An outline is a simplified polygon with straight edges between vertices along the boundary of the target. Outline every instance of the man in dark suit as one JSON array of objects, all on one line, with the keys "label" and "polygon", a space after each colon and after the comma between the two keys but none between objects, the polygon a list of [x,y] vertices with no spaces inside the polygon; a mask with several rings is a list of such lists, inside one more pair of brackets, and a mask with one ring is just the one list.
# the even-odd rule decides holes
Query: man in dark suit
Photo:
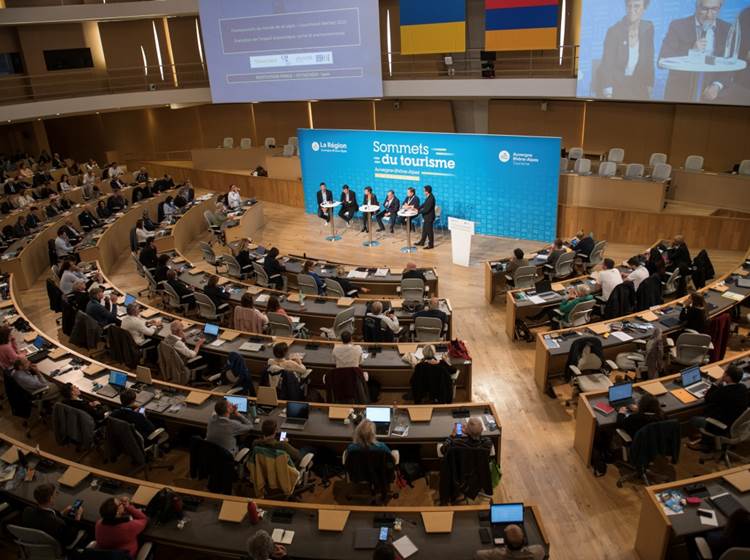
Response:
[{"label": "man in dark suit", "polygon": [[400,201],[396,198],[393,190],[388,190],[386,201],[384,201],[382,210],[376,214],[376,217],[379,227],[378,231],[385,231],[385,228],[383,224],[383,217],[388,216],[390,219],[390,233],[394,233],[394,229],[398,211],[400,206]]},{"label": "man in dark suit", "polygon": [[[373,205],[380,206],[376,196],[373,192],[371,186],[366,186],[364,190],[363,205]],[[366,215],[363,222],[362,232],[368,232],[368,221]]]},{"label": "man in dark suit", "polygon": [[440,303],[438,297],[432,297],[428,303],[428,308],[417,312],[414,314],[414,318],[423,317],[431,317],[440,319],[444,327],[447,322],[447,314],[440,309]]},{"label": "man in dark suit", "polygon": [[[407,194],[402,206],[402,209],[408,209],[419,210],[420,205],[420,201],[417,196],[414,188],[409,187],[407,190]],[[415,231],[415,226],[414,221],[412,218],[410,225],[412,231]],[[402,218],[402,223],[405,223],[406,218]]]},{"label": "man in dark suit", "polygon": [[328,223],[331,218],[331,210],[323,208],[322,205],[324,203],[329,203],[333,201],[332,192],[328,191],[325,183],[321,183],[319,192],[317,193],[318,213],[319,217],[324,220]]},{"label": "man in dark suit", "polygon": [[358,206],[355,192],[351,190],[349,186],[345,184],[342,188],[342,192],[340,200],[342,204],[338,215],[346,222],[348,226],[356,213],[358,209]]},{"label": "man in dark suit", "polygon": [[726,92],[722,91],[721,98],[723,102],[735,104],[746,104],[750,98],[750,7],[743,10],[738,17],[740,38],[738,58],[745,61],[747,65],[744,70],[733,73],[733,82]]},{"label": "man in dark suit", "polygon": [[[74,543],[78,532],[70,521],[80,521],[83,514],[83,506],[78,507],[73,517],[69,517],[72,507],[68,505],[60,514],[54,508],[53,502],[57,491],[55,485],[50,483],[43,483],[35,488],[33,494],[37,505],[26,508],[22,514],[21,525],[25,527],[42,531],[52,537],[64,548]],[[66,521],[66,517],[71,520]]]},{"label": "man in dark suit", "polygon": [[414,244],[420,246],[424,245],[426,250],[434,248],[434,237],[433,226],[436,215],[436,210],[435,199],[432,193],[432,187],[429,185],[425,185],[424,190],[425,200],[419,208],[419,213],[423,219],[423,224],[421,240]]},{"label": "man in dark suit", "polygon": [[116,315],[116,304],[111,301],[109,297],[104,297],[104,290],[99,285],[90,288],[89,293],[90,300],[86,307],[86,314],[93,318],[101,327],[105,327],[111,324],[121,324]]},{"label": "man in dark suit", "polygon": [[420,279],[424,282],[427,283],[426,277],[423,270],[418,269],[416,264],[410,261],[402,272],[402,279],[415,278]]},{"label": "man in dark suit", "polygon": [[116,410],[111,413],[111,417],[127,422],[133,425],[138,432],[143,436],[144,440],[152,433],[156,430],[156,426],[143,414],[134,409],[137,407],[136,403],[137,394],[131,389],[126,389],[120,393],[121,408]]},{"label": "man in dark suit", "polygon": [[689,250],[682,234],[678,234],[674,236],[671,246],[668,248],[667,252],[669,263],[667,270],[670,271],[677,269],[681,270],[685,275],[692,262]]},{"label": "man in dark suit", "polygon": [[[723,57],[730,28],[730,24],[718,18],[724,0],[697,0],[695,13],[688,17],[672,21],[662,44],[659,59],[683,56],[687,56],[691,50],[701,52],[708,56],[716,56]],[[732,77],[721,73],[695,73],[670,70],[665,92],[665,99],[671,101],[689,102],[694,101],[714,101],[729,83]]]},{"label": "man in dark suit", "polygon": [[87,401],[81,398],[81,391],[77,386],[71,383],[68,383],[62,386],[61,391],[63,398],[63,404],[84,412],[93,418],[96,423],[100,423],[104,420],[106,409],[99,401]]}]

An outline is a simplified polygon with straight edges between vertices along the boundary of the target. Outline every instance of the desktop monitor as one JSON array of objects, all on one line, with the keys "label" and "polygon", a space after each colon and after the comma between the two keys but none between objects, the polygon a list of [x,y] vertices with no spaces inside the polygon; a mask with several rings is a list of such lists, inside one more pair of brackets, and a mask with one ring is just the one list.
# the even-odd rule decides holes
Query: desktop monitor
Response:
[{"label": "desktop monitor", "polygon": [[109,379],[108,383],[113,386],[124,388],[126,387],[127,379],[127,373],[112,370],[109,375]]},{"label": "desktop monitor", "polygon": [[131,304],[136,302],[136,297],[130,294],[126,294],[125,297],[123,304],[126,307],[130,305]]},{"label": "desktop monitor", "polygon": [[291,402],[291,401],[287,403],[286,410],[286,414],[287,418],[292,418],[307,419],[309,416],[309,403]]},{"label": "desktop monitor", "polygon": [[683,387],[689,386],[699,382],[702,380],[700,369],[699,367],[692,367],[685,370],[681,373],[681,383]]},{"label": "desktop monitor", "polygon": [[621,384],[614,385],[609,388],[608,398],[610,402],[623,401],[632,398],[633,390],[632,383],[623,383]]},{"label": "desktop monitor", "polygon": [[365,413],[367,419],[373,422],[377,423],[381,423],[390,422],[391,418],[391,409],[383,407],[367,407]]},{"label": "desktop monitor", "polygon": [[231,404],[237,406],[237,411],[241,413],[246,413],[248,409],[247,404],[247,400],[245,397],[229,396],[225,396],[225,399]]},{"label": "desktop monitor", "polygon": [[207,323],[204,328],[204,334],[212,336],[218,336],[220,327],[218,325]]},{"label": "desktop monitor", "polygon": [[492,524],[522,524],[524,520],[524,507],[523,503],[509,503],[507,504],[492,504],[490,510],[490,519]]}]

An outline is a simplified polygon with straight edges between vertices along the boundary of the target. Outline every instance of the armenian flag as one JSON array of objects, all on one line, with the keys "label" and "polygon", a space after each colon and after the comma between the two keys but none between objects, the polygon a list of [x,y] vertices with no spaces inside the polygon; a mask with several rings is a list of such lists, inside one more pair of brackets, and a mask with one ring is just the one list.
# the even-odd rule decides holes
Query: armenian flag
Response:
[{"label": "armenian flag", "polygon": [[559,0],[485,0],[485,50],[490,51],[534,50],[539,49],[554,49],[557,45],[557,35]]},{"label": "armenian flag", "polygon": [[466,9],[465,0],[400,0],[400,22],[401,54],[417,54],[466,52]]}]

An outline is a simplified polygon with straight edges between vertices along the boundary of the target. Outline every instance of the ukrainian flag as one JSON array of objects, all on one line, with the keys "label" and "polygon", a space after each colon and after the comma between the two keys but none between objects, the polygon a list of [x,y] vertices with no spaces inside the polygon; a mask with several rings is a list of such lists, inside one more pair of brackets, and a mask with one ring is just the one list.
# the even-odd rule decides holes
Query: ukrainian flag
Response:
[{"label": "ukrainian flag", "polygon": [[465,0],[400,0],[400,22],[401,54],[420,54],[462,52],[466,52],[466,11]]},{"label": "ukrainian flag", "polygon": [[485,0],[485,21],[486,25],[485,40],[485,50],[492,51],[502,51],[552,49],[557,48],[557,33],[559,0]]}]

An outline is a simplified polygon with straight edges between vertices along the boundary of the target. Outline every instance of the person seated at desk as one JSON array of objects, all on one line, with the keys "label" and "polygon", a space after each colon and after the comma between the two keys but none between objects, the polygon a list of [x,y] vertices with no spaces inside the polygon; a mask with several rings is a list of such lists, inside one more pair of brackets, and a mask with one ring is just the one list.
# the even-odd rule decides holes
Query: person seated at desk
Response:
[{"label": "person seated at desk", "polygon": [[27,222],[26,217],[22,215],[18,219],[15,224],[13,228],[13,234],[16,239],[21,239],[27,236],[30,232]]},{"label": "person seated at desk", "polygon": [[266,313],[276,313],[282,315],[291,319],[291,318],[284,308],[281,306],[279,298],[275,295],[270,295],[267,302],[266,307]]},{"label": "person seated at desk", "polygon": [[96,188],[96,186],[98,179],[93,171],[86,171],[82,179],[82,185],[83,193],[84,197],[88,199],[93,196]]},{"label": "person seated at desk", "polygon": [[32,206],[26,216],[26,225],[29,230],[33,230],[37,228],[43,219],[37,214],[38,209],[36,206]]},{"label": "person seated at desk", "polygon": [[132,559],[136,557],[139,548],[138,535],[146,529],[149,519],[141,510],[130,504],[128,497],[124,496],[119,498],[109,497],[101,504],[99,511],[101,518],[96,522],[95,531],[95,538],[97,545],[97,549],[106,550],[121,550],[126,552]]},{"label": "person seated at desk", "polygon": [[153,238],[153,233],[145,229],[143,219],[138,219],[136,222],[135,231],[136,239],[137,243],[141,246],[145,245],[149,238]]},{"label": "person seated at desk", "polygon": [[250,432],[253,428],[252,422],[245,416],[237,412],[237,404],[231,404],[225,399],[219,399],[214,406],[214,413],[208,421],[207,428],[206,440],[227,450],[234,456],[238,452],[237,437]]},{"label": "person seated at desk", "polygon": [[529,264],[526,258],[525,258],[523,250],[519,248],[515,248],[513,252],[513,256],[508,263],[506,270],[506,274],[512,277],[518,268],[528,266]]},{"label": "person seated at desk", "polygon": [[708,333],[709,325],[709,320],[704,296],[700,293],[694,292],[690,294],[688,303],[682,310],[680,314],[680,321],[685,323],[685,328],[692,330],[698,333],[704,334]]},{"label": "person seated at desk", "polygon": [[100,226],[100,221],[87,209],[79,214],[78,219],[80,226],[86,231],[94,229]]},{"label": "person seated at desk", "polygon": [[70,243],[67,231],[64,227],[60,227],[57,232],[57,236],[54,243],[56,254],[59,260],[68,257],[76,257],[74,245]]},{"label": "person seated at desk", "polygon": [[191,307],[195,307],[195,296],[192,289],[185,283],[180,280],[177,275],[177,271],[173,269],[167,270],[167,276],[166,283],[174,289],[182,303],[186,303]]},{"label": "person seated at desk", "polygon": [[169,255],[165,253],[158,256],[155,269],[153,269],[153,278],[157,284],[163,282],[167,281],[167,274],[170,269],[169,267],[170,257]]},{"label": "person seated at desk", "polygon": [[470,417],[463,425],[463,435],[457,435],[456,426],[454,423],[450,436],[442,443],[441,452],[445,455],[450,447],[459,448],[485,448],[489,451],[492,447],[492,441],[488,438],[482,436],[483,424],[481,420],[477,417]]},{"label": "person seated at desk", "polygon": [[458,377],[458,369],[449,364],[447,353],[442,359],[437,360],[435,346],[430,344],[422,348],[423,359],[416,365],[410,381],[414,401],[417,405],[426,402],[430,403],[449,404],[453,402],[453,385]]},{"label": "person seated at desk", "polygon": [[242,198],[238,187],[234,184],[232,184],[227,195],[227,206],[231,209],[239,209],[242,205]]},{"label": "person seated at desk", "polygon": [[370,310],[366,315],[380,320],[381,324],[385,325],[394,335],[398,335],[400,328],[399,321],[392,308],[386,313],[383,312],[383,303],[379,301],[373,301]]},{"label": "person seated at desk", "polygon": [[628,406],[620,407],[617,414],[616,423],[616,428],[623,429],[633,439],[636,434],[641,428],[650,423],[659,421],[664,419],[658,399],[650,394],[644,393],[637,404],[634,403]]},{"label": "person seated at desk", "polygon": [[602,264],[602,270],[598,272],[597,279],[597,283],[601,289],[601,299],[606,302],[610,296],[615,287],[623,283],[622,273],[615,267],[614,261],[610,258],[605,258]]},{"label": "person seated at desk", "polygon": [[286,549],[283,545],[274,543],[270,535],[264,530],[259,530],[249,537],[246,545],[248,554],[250,560],[277,560],[284,559],[288,556]]},{"label": "person seated at desk", "polygon": [[103,328],[111,324],[120,325],[120,321],[117,317],[117,313],[116,304],[112,301],[110,296],[104,296],[104,290],[100,285],[95,285],[89,289],[89,294],[90,300],[87,305],[85,313],[93,319]]},{"label": "person seated at desk", "polygon": [[577,255],[580,255],[589,258],[596,242],[591,234],[586,235],[583,230],[579,230],[571,243]]},{"label": "person seated at desk", "polygon": [[32,196],[24,191],[22,191],[18,196],[16,200],[18,208],[24,208],[28,206],[33,205],[35,201]]},{"label": "person seated at desk", "polygon": [[363,419],[356,427],[353,434],[353,441],[347,446],[347,453],[376,448],[381,449],[386,452],[391,453],[390,448],[384,443],[377,440],[375,425],[371,420]]},{"label": "person seated at desk", "polygon": [[408,262],[402,272],[402,279],[420,279],[424,282],[427,282],[425,274],[423,270],[418,269],[416,264],[412,262]]},{"label": "person seated at desk", "polygon": [[71,383],[67,383],[61,386],[62,403],[66,405],[86,413],[99,425],[104,420],[107,410],[100,402],[95,400],[90,402],[81,398],[81,391],[77,386]]},{"label": "person seated at desk", "polygon": [[87,290],[86,281],[82,280],[77,280],[73,285],[72,291],[66,296],[67,302],[77,310],[85,313],[88,304],[90,300],[90,298]]},{"label": "person seated at desk", "polygon": [[25,356],[25,352],[18,349],[16,342],[12,334],[12,327],[4,325],[0,327],[0,368],[6,370],[12,367],[17,360]]},{"label": "person seated at desk", "polygon": [[34,529],[44,532],[58,542],[61,547],[65,548],[75,543],[78,533],[78,529],[73,522],[79,523],[85,511],[81,505],[75,513],[74,517],[69,516],[73,505],[66,506],[59,514],[54,507],[54,498],[58,492],[54,483],[41,483],[34,489],[33,494],[36,505],[26,507],[22,513],[20,525],[27,528]]},{"label": "person seated at desk", "polygon": [[253,443],[253,447],[258,446],[282,450],[287,453],[296,466],[302,460],[302,453],[294,447],[287,441],[280,441],[278,434],[278,425],[276,419],[272,418],[266,418],[261,425],[261,437],[256,439]]},{"label": "person seated at desk", "polygon": [[69,178],[67,174],[62,174],[57,184],[57,189],[58,193],[62,193],[70,191],[73,188],[69,182]]},{"label": "person seated at desk", "polygon": [[73,290],[74,284],[79,281],[87,282],[88,279],[84,273],[82,273],[76,264],[70,260],[66,259],[62,261],[59,269],[60,279],[59,287],[63,295],[69,295]]},{"label": "person seated at desk", "polygon": [[242,239],[237,243],[229,245],[233,255],[242,269],[250,269],[254,260],[251,256],[248,246],[251,241],[248,239]]},{"label": "person seated at desk", "polygon": [[[730,365],[726,369],[720,382],[709,389],[704,398],[705,404],[705,416],[694,417],[689,421],[693,431],[693,437],[687,445],[692,449],[706,452],[710,447],[708,438],[700,435],[699,430],[704,428],[713,433],[719,435],[727,433],[731,426],[747,409],[750,404],[750,395],[747,388],[742,382],[744,371],[736,365]],[[707,422],[707,417],[718,421],[727,426],[726,431],[713,424]]]},{"label": "person seated at desk", "polygon": [[673,239],[671,245],[667,250],[668,265],[667,270],[670,271],[676,270],[685,271],[689,268],[692,262],[689,250],[685,242],[684,236],[681,234],[676,234]]},{"label": "person seated at desk", "polygon": [[63,226],[61,226],[65,231],[71,243],[75,245],[79,243],[83,237],[83,233],[77,229],[76,229],[71,220],[66,220]]},{"label": "person seated at desk", "polygon": [[46,389],[41,398],[42,401],[50,402],[56,400],[59,396],[59,391],[56,386],[48,383],[44,377],[39,371],[36,365],[31,363],[26,357],[20,357],[15,361],[11,375],[15,382],[25,391],[31,394],[41,389]]},{"label": "person seated at desk", "polygon": [[129,332],[137,345],[142,348],[146,346],[156,346],[157,342],[153,337],[161,325],[161,321],[157,319],[151,320],[147,320],[139,316],[142,308],[136,301],[127,306],[127,313],[121,322],[121,328]]},{"label": "person seated at desk", "polygon": [[228,212],[227,208],[222,201],[216,201],[215,209],[212,216],[212,225],[217,226],[222,230],[226,227],[229,220]]},{"label": "person seated at desk", "polygon": [[158,265],[156,245],[153,238],[148,238],[145,245],[140,251],[138,259],[143,267],[150,270],[154,270]]},{"label": "person seated at desk", "polygon": [[334,346],[332,350],[332,354],[334,359],[336,368],[360,368],[363,358],[363,351],[361,346],[352,343],[352,333],[344,330],[341,334],[341,343]]},{"label": "person seated at desk", "polygon": [[359,208],[356,199],[356,194],[347,184],[343,185],[340,199],[341,205],[339,212],[339,217],[345,221],[348,227],[350,226],[351,222]]},{"label": "person seated at desk", "polygon": [[112,192],[116,192],[125,187],[126,185],[123,180],[119,177],[115,177],[110,180],[110,185]]},{"label": "person seated at desk", "polygon": [[303,266],[302,273],[308,275],[312,277],[316,284],[319,295],[324,295],[326,286],[325,281],[315,272],[314,267],[314,263],[311,261],[305,261]]},{"label": "person seated at desk", "polygon": [[280,342],[273,345],[273,358],[269,358],[267,362],[267,370],[269,374],[270,386],[277,388],[280,378],[279,373],[283,371],[294,373],[299,381],[303,383],[307,380],[309,373],[302,361],[302,356],[298,354],[289,355],[289,345],[285,342]]},{"label": "person seated at desk", "polygon": [[142,167],[133,173],[133,179],[135,183],[146,183],[149,179],[149,175],[147,169]]},{"label": "person seated at desk", "polygon": [[127,202],[120,192],[115,190],[112,195],[108,198],[107,205],[111,215],[122,211],[127,208]]},{"label": "person seated at desk", "polygon": [[[134,390],[129,388],[124,390],[120,394],[120,399],[121,407],[113,411],[110,416],[128,423],[134,426],[134,427],[145,440],[158,428],[149,420],[145,413],[140,413],[136,404],[137,394]],[[166,436],[166,432],[162,435]]]},{"label": "person seated at desk", "polygon": [[750,548],[750,512],[740,508],[730,515],[723,529],[715,529],[706,533],[704,537],[710,549],[713,559],[719,559],[728,550],[732,548]]},{"label": "person seated at desk", "polygon": [[230,294],[222,287],[218,285],[219,277],[215,275],[210,275],[208,279],[207,283],[203,289],[204,294],[213,302],[218,312],[228,309],[228,301],[230,298]]},{"label": "person seated at desk", "polygon": [[543,545],[525,545],[525,536],[521,527],[514,524],[510,524],[504,528],[504,544],[497,548],[482,550],[477,551],[474,556],[474,560],[543,560],[546,554]]},{"label": "person seated at desk", "polygon": [[378,231],[381,232],[386,230],[383,224],[383,217],[390,217],[390,233],[394,233],[394,229],[397,218],[397,213],[400,206],[400,201],[396,198],[393,190],[389,190],[381,211],[375,215],[378,225]]},{"label": "person seated at desk", "polygon": [[234,329],[251,333],[260,334],[264,332],[268,322],[268,317],[256,308],[255,308],[253,295],[247,292],[242,296],[240,305],[234,307],[233,324]]},{"label": "person seated at desk", "polygon": [[448,318],[447,314],[440,309],[440,299],[432,296],[428,302],[428,307],[413,314],[414,319],[421,317],[428,317],[437,318],[441,320],[444,327],[447,324]]},{"label": "person seated at desk", "polygon": [[[364,189],[364,193],[362,205],[369,205],[380,206],[376,196],[373,192],[372,187],[366,186]],[[363,224],[361,232],[368,232],[368,220],[366,215],[363,219]]]},{"label": "person seated at desk", "polygon": [[153,193],[163,192],[167,190],[172,189],[175,185],[173,178],[168,174],[165,173],[162,178],[155,180],[152,186]]},{"label": "person seated at desk", "polygon": [[628,259],[627,264],[630,272],[624,275],[624,280],[632,282],[636,291],[642,282],[650,276],[649,270],[641,261],[638,257],[635,256]]},{"label": "person seated at desk", "polygon": [[192,350],[186,343],[186,336],[183,322],[179,320],[175,320],[170,323],[170,333],[164,340],[168,345],[173,347],[185,360],[192,363],[199,357],[199,353],[201,348],[206,341],[202,334],[198,337]]},{"label": "person seated at desk", "polygon": [[[583,284],[576,286],[569,286],[563,299],[557,309],[562,315],[561,322],[567,322],[571,311],[580,303],[593,300],[594,298],[590,293],[589,285]],[[557,316],[553,307],[546,307],[537,314],[529,317],[529,321],[534,321],[539,320],[546,316],[551,321],[557,320]]]},{"label": "person seated at desk", "polygon": [[98,218],[105,220],[111,217],[112,213],[106,204],[104,200],[99,200],[96,207],[96,213]]},{"label": "person seated at desk", "polygon": [[553,243],[550,249],[546,263],[547,265],[551,266],[553,271],[557,261],[562,255],[566,253],[564,246],[563,239],[557,238]]},{"label": "person seated at desk", "polygon": [[264,269],[275,289],[280,290],[283,288],[283,276],[285,272],[285,266],[278,261],[279,251],[276,247],[272,247],[264,259],[263,266]]},{"label": "person seated at desk", "polygon": [[319,190],[316,194],[316,196],[318,207],[318,216],[327,223],[329,223],[331,216],[331,208],[323,208],[323,204],[333,202],[333,196],[332,192],[328,190],[325,182],[320,182]]}]

